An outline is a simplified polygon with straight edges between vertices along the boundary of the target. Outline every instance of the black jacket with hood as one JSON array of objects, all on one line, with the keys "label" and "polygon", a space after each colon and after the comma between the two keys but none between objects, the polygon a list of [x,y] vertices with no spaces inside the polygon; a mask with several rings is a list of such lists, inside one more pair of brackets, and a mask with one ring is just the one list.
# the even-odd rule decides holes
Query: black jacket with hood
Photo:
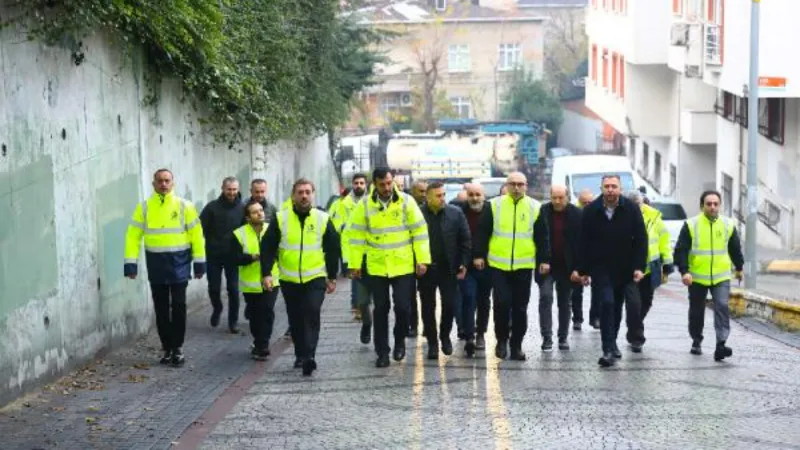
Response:
[{"label": "black jacket with hood", "polygon": [[244,223],[244,205],[241,200],[241,194],[238,194],[236,200],[231,202],[223,195],[208,203],[201,212],[200,218],[206,243],[206,256],[210,259],[223,259],[233,257],[230,237],[234,231]]}]

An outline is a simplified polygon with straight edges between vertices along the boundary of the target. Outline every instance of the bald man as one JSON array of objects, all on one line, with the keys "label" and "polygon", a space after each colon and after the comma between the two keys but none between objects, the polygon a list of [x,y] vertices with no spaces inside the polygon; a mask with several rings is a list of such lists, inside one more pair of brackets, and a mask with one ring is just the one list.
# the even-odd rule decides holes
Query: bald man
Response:
[{"label": "bald man", "polygon": [[[494,355],[503,360],[510,354],[511,360],[524,361],[526,356],[522,349],[522,342],[528,326],[527,310],[529,301],[534,269],[546,276],[550,270],[550,254],[547,224],[540,213],[541,205],[526,194],[528,186],[526,176],[520,172],[512,172],[507,179],[508,194],[492,198],[489,208],[485,208],[480,220],[477,236],[475,267],[480,270],[489,265],[494,293],[494,320],[497,343]],[[511,328],[507,319],[511,314]]]},{"label": "bald man", "polygon": [[568,339],[571,315],[571,295],[574,283],[580,283],[580,278],[576,270],[579,246],[581,219],[581,209],[569,203],[567,186],[552,185],[550,195],[550,201],[542,206],[541,214],[546,221],[551,254],[551,270],[548,274],[536,273],[535,278],[539,288],[539,323],[543,342],[541,348],[545,353],[553,350],[553,329],[552,316],[553,290],[555,286],[558,311],[558,328],[557,333],[559,350],[570,350]]}]

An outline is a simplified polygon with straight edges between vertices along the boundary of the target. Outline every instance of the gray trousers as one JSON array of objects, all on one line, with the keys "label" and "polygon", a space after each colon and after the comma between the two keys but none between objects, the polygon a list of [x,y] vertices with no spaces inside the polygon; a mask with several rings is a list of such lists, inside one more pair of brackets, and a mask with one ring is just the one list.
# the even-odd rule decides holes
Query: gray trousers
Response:
[{"label": "gray trousers", "polygon": [[705,311],[705,303],[709,290],[712,296],[714,311],[714,324],[717,342],[723,342],[727,340],[730,332],[730,316],[728,303],[730,295],[730,281],[725,281],[713,286],[706,286],[695,283],[688,287],[689,299],[689,333],[694,342],[702,342],[703,338],[703,334]]},{"label": "gray trousers", "polygon": [[543,338],[548,339],[552,338],[553,332],[552,308],[554,298],[553,289],[555,286],[558,311],[558,339],[566,339],[568,336],[572,311],[571,310],[571,295],[573,286],[567,275],[555,275],[549,274],[544,277],[539,284],[539,317],[540,331]]},{"label": "gray trousers", "polygon": [[360,310],[362,319],[362,324],[367,327],[371,327],[372,323],[372,315],[370,306],[371,300],[371,292],[370,294],[368,283],[366,279],[353,279],[351,282],[351,287],[355,293],[356,307]]}]

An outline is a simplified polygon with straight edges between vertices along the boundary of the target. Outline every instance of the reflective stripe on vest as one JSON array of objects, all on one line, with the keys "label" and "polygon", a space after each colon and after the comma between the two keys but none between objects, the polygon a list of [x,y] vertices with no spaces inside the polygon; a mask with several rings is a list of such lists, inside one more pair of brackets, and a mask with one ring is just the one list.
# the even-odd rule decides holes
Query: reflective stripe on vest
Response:
[{"label": "reflective stripe on vest", "polygon": [[[733,223],[726,217],[720,217],[714,222],[709,221],[703,214],[686,221],[692,241],[692,247],[689,253],[689,272],[692,276],[694,282],[703,285],[710,286],[718,284],[731,278],[731,268],[732,264],[728,250],[728,242],[733,233],[734,227]],[[721,228],[721,232],[714,232]]]},{"label": "reflective stripe on vest", "polygon": [[[279,246],[279,264],[280,278],[293,283],[303,283],[326,275],[326,268],[322,244],[322,240],[329,216],[313,208],[299,230],[300,238],[296,239],[291,239],[297,231],[289,228],[293,227],[290,222],[293,217],[297,217],[293,210],[287,208],[280,211],[279,224],[281,235],[281,240]],[[316,223],[309,226],[308,222],[316,217]],[[314,238],[309,242],[305,239],[308,234]],[[311,261],[310,265],[304,264],[304,258]],[[291,240],[297,240],[299,243],[292,243]],[[309,228],[316,226],[316,229]]]},{"label": "reflective stripe on vest", "polygon": [[[369,197],[364,197],[361,201],[365,202],[364,206],[365,216],[365,225],[355,224],[351,224],[351,229],[367,232],[371,234],[379,234],[405,232],[409,233],[421,227],[428,226],[423,218],[412,224],[407,224],[407,214],[408,202],[412,201],[411,197],[404,193],[398,193],[403,199],[401,212],[402,218],[402,224],[398,225],[378,227],[370,225],[370,218],[372,214],[369,202]],[[421,242],[429,240],[427,233],[423,235],[413,236],[409,235],[408,239],[386,244],[378,243],[362,239],[349,239],[349,245],[366,245],[372,248],[384,250],[398,249],[411,245],[415,242]]]},{"label": "reflective stripe on vest", "polygon": [[191,243],[168,246],[155,246],[148,242],[147,236],[177,234],[182,234],[191,229],[199,223],[199,217],[194,220],[190,224],[186,224],[185,217],[185,209],[186,207],[184,199],[176,199],[179,203],[179,214],[178,212],[179,227],[161,228],[151,228],[148,223],[148,200],[143,201],[141,204],[143,223],[139,224],[134,221],[133,224],[139,228],[143,229],[145,237],[144,242],[145,250],[152,253],[167,253],[183,251],[191,249]]},{"label": "reflective stripe on vest", "polygon": [[[242,293],[259,293],[263,292],[261,280],[261,265],[259,259],[250,264],[238,267],[239,277],[239,288]],[[235,230],[234,234],[241,246],[244,255],[250,256],[259,254],[260,248],[260,239],[267,230],[268,224],[264,222],[261,236],[256,235],[255,231],[250,224],[245,225]],[[279,284],[277,278],[278,273],[276,264],[273,269],[272,274],[275,285]]]}]

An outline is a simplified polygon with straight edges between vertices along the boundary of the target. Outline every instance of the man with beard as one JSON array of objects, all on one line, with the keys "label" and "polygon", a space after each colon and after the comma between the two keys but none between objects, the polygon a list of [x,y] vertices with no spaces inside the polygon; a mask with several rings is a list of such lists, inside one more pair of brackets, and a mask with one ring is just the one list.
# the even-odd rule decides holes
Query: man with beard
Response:
[{"label": "man with beard", "polygon": [[601,187],[603,194],[587,206],[583,211],[580,243],[581,249],[578,271],[585,285],[591,281],[595,295],[599,295],[602,348],[603,354],[597,363],[603,367],[613,366],[622,355],[616,343],[622,316],[622,307],[626,305],[627,340],[632,343],[643,342],[643,329],[639,294],[636,284],[644,278],[648,248],[648,241],[642,213],[636,204],[621,196],[620,177],[615,174],[603,175]]},{"label": "man with beard", "polygon": [[320,331],[320,314],[324,295],[335,292],[340,253],[339,236],[329,218],[328,214],[313,207],[314,186],[311,181],[301,178],[294,183],[292,190],[292,207],[280,210],[273,218],[265,236],[261,242],[261,271],[263,286],[266,291],[272,291],[276,286],[272,276],[273,264],[278,264],[281,288],[284,298],[296,355],[295,368],[302,367],[303,376],[310,376],[317,367],[315,357]]},{"label": "man with beard", "polygon": [[[485,335],[487,331],[491,304],[490,296],[492,287],[490,274],[487,269],[478,269],[470,262],[465,280],[460,281],[460,289],[462,297],[461,320],[466,341],[465,346],[465,353],[470,357],[474,355],[475,351],[485,349]],[[479,183],[470,183],[465,185],[465,189],[467,200],[458,204],[466,218],[470,232],[470,237],[478,236],[480,218],[485,208],[489,207],[489,203],[485,198],[485,192],[483,186]],[[473,259],[476,257],[473,249]],[[476,309],[477,311],[477,325],[476,322]]]},{"label": "man with beard", "polygon": [[[390,309],[390,288],[393,292],[395,319],[393,358],[397,361],[404,359],[406,352],[405,341],[409,328],[409,302],[412,297],[415,277],[424,275],[431,260],[426,223],[419,207],[412,197],[399,191],[394,183],[393,175],[388,168],[378,168],[373,171],[374,189],[367,198],[359,202],[352,214],[348,232],[349,261],[363,261],[368,276],[374,303],[374,344],[377,355],[376,367],[382,368],[389,367],[388,313]],[[351,275],[357,279],[361,277],[362,268],[350,267]]]},{"label": "man with beard", "polygon": [[[414,279],[413,282],[414,284],[410,294],[410,320],[409,324],[408,337],[414,338],[418,335],[419,315],[419,311],[417,294],[418,290],[418,280]],[[426,195],[428,184],[426,181],[421,180],[413,181],[410,191],[411,195],[421,210],[426,200]],[[425,334],[425,330],[423,330],[423,335]]]},{"label": "man with beard", "polygon": [[206,243],[208,291],[213,310],[210,321],[212,327],[218,327],[223,307],[221,296],[222,273],[225,275],[228,298],[228,328],[231,334],[239,333],[238,324],[239,306],[238,269],[231,245],[231,237],[234,230],[241,226],[244,221],[244,206],[241,201],[241,197],[238,180],[233,177],[228,177],[223,180],[222,187],[222,193],[219,198],[208,203],[202,211],[200,216]]},{"label": "man with beard", "polygon": [[[350,192],[339,204],[337,209],[332,216],[332,220],[340,233],[344,265],[347,266],[352,265],[359,268],[364,261],[356,262],[350,261],[346,228],[350,220],[352,212],[365,195],[367,187],[367,178],[365,174],[358,173],[352,176],[352,188]],[[351,279],[351,309],[354,316],[354,320],[362,322],[361,335],[361,342],[365,344],[370,343],[372,320],[369,306],[370,296],[365,279]]]},{"label": "man with beard", "polygon": [[[265,223],[273,217],[276,211],[276,207],[266,199],[268,191],[268,188],[266,180],[258,178],[251,181],[250,186],[250,198],[244,203],[247,204],[254,202],[259,203],[262,207],[263,210]],[[245,302],[245,308],[244,313],[245,319],[250,320],[249,309],[250,303]],[[247,225],[246,217],[242,225]],[[285,335],[287,336],[291,333],[287,330]]]}]

